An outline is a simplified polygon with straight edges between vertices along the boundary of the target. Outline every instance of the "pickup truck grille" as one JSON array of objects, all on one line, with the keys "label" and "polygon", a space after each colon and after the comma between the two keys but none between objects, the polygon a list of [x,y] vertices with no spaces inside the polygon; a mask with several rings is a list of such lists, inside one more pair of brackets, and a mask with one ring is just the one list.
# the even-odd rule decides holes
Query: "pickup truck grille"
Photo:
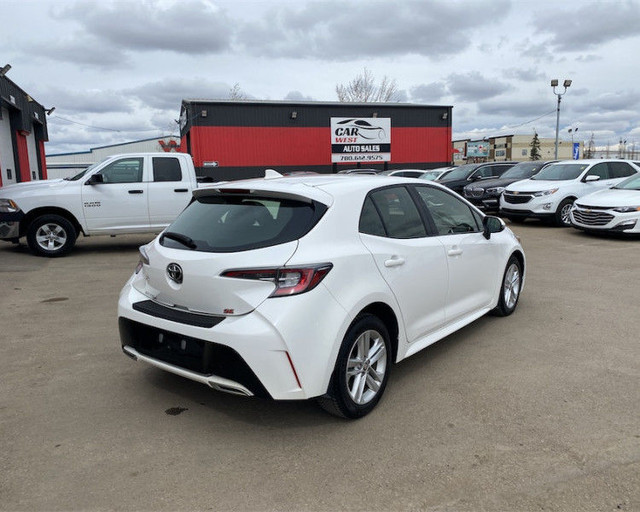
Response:
[{"label": "pickup truck grille", "polygon": [[577,209],[579,208],[573,210],[573,216],[575,220],[581,224],[593,226],[602,226],[607,224],[615,217],[608,213],[602,211],[587,209]]},{"label": "pickup truck grille", "polygon": [[532,199],[532,195],[524,193],[519,194],[515,194],[511,192],[504,192],[504,198],[505,202],[513,204],[523,204],[528,202]]}]

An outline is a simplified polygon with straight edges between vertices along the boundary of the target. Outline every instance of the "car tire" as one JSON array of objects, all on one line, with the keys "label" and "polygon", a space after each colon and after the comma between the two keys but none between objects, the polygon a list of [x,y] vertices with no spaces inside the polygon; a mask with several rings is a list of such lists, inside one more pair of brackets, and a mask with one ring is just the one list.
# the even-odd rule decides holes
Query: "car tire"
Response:
[{"label": "car tire", "polygon": [[567,227],[571,226],[570,213],[574,200],[569,198],[562,201],[559,205],[555,213],[554,218],[554,222],[556,226],[563,227]]},{"label": "car tire", "polygon": [[495,316],[507,316],[513,313],[517,306],[522,286],[522,265],[516,256],[511,256],[507,263],[501,284],[498,305],[490,312]]},{"label": "car tire", "polygon": [[27,230],[27,241],[30,248],[37,255],[48,257],[56,257],[61,256],[70,251],[75,244],[77,236],[76,229],[70,221],[59,215],[50,214],[38,217],[30,224]]},{"label": "car tire", "polygon": [[320,406],[331,414],[345,418],[354,419],[361,418],[373,410],[383,395],[390,373],[393,353],[387,328],[379,318],[369,313],[357,318],[346,333],[339,351],[327,394],[318,399]]}]

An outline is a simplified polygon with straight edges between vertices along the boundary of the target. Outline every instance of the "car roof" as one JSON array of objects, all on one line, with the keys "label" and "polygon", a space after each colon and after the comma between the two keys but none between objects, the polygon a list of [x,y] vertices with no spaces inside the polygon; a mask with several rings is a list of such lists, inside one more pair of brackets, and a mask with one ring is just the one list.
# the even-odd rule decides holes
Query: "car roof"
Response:
[{"label": "car roof", "polygon": [[448,190],[443,186],[415,178],[373,175],[360,175],[354,176],[333,174],[318,175],[296,176],[266,179],[258,179],[242,180],[203,187],[195,190],[194,195],[198,197],[217,194],[229,191],[276,192],[294,197],[311,199],[329,205],[333,204],[335,198],[346,196],[352,196],[358,192],[365,193],[374,188],[396,184],[404,184],[411,183],[415,184],[435,186]]}]

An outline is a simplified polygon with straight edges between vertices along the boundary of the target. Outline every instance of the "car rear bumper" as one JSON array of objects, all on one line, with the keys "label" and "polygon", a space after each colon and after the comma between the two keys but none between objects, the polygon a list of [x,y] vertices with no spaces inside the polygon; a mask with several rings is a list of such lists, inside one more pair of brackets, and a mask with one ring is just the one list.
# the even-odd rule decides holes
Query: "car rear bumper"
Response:
[{"label": "car rear bumper", "polygon": [[209,327],[187,323],[185,319],[156,316],[149,308],[142,312],[136,305],[150,300],[133,287],[130,280],[121,292],[118,309],[121,342],[123,351],[136,360],[207,385],[218,390],[249,396],[262,396],[277,399],[305,399],[325,394],[335,361],[337,340],[341,340],[341,333],[333,332],[329,326],[342,326],[346,313],[322,284],[310,292],[294,296],[268,299],[252,312],[244,315],[229,316]]}]

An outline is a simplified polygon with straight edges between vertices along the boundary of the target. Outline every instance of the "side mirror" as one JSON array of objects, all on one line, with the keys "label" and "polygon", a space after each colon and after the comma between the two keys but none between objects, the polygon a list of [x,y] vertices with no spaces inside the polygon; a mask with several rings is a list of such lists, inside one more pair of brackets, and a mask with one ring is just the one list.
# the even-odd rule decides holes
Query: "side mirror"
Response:
[{"label": "side mirror", "polygon": [[594,175],[587,175],[584,180],[586,183],[598,181],[600,180],[600,176]]},{"label": "side mirror", "polygon": [[500,232],[505,229],[505,224],[503,220],[498,217],[492,216],[485,216],[482,221],[483,227],[483,235],[488,241],[491,237],[491,234]]},{"label": "side mirror", "polygon": [[87,182],[88,185],[102,184],[104,181],[102,174],[98,173],[96,173],[91,176]]},{"label": "side mirror", "polygon": [[472,181],[477,181],[483,178],[479,175],[473,175],[468,178]]}]

